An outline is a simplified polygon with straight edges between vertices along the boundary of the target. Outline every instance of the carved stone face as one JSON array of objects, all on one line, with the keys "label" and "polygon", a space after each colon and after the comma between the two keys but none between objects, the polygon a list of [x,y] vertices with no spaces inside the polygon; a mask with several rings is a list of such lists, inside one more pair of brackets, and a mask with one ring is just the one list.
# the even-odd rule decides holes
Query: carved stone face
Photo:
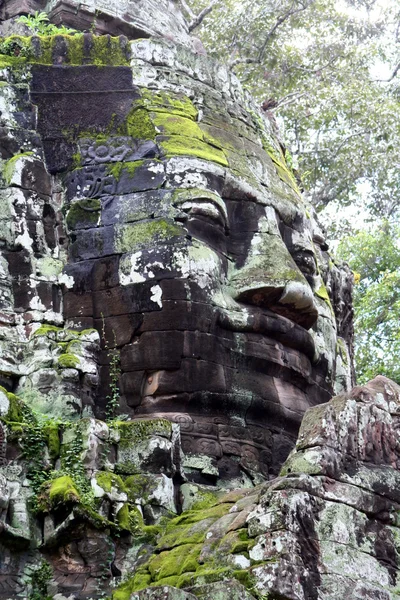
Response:
[{"label": "carved stone face", "polygon": [[[246,147],[231,126],[224,131],[225,140],[218,128],[226,117],[226,109],[202,107],[180,92],[159,93],[147,90],[135,91],[127,128],[99,139],[92,131],[76,137],[81,166],[65,177],[68,206],[67,223],[71,232],[70,256],[74,263],[66,271],[76,282],[65,298],[66,316],[82,326],[92,324],[105,334],[107,348],[116,347],[120,352],[122,373],[120,383],[125,412],[136,418],[161,416],[180,423],[184,447],[194,479],[213,483],[217,477],[246,481],[246,473],[275,473],[292,446],[303,412],[311,405],[327,400],[332,393],[336,364],[337,327],[325,285],[329,274],[325,247],[296,190],[295,183],[276,147],[268,152],[251,142]],[[233,148],[243,146],[243,154],[254,152],[253,158],[239,170]],[[87,323],[78,318],[80,307],[86,302],[90,303],[86,315],[95,317]],[[107,391],[107,351],[103,357],[103,398]]]},{"label": "carved stone face", "polygon": [[[212,455],[223,476],[240,477],[239,463],[246,470],[268,473],[268,469],[279,464],[289,449],[304,410],[312,404],[326,398],[330,390],[322,378],[328,376],[328,365],[322,359],[319,367],[313,334],[308,331],[317,321],[319,312],[327,325],[324,334],[327,347],[336,337],[335,324],[325,303],[317,294],[323,285],[307,217],[297,209],[291,222],[285,224],[275,209],[252,198],[239,183],[232,191],[224,182],[215,180],[215,168],[213,185],[185,188],[149,195],[145,202],[158,203],[153,212],[130,227],[133,238],[138,239],[144,226],[155,233],[146,243],[140,242],[128,253],[122,255],[119,265],[119,283],[127,289],[132,286],[151,297],[136,337],[121,350],[123,391],[138,416],[163,416],[180,422],[185,449],[188,453]],[[167,165],[171,181],[182,185],[181,179],[197,173],[206,183],[208,165],[187,159],[171,159]],[[130,199],[129,208],[134,211],[139,195]],[[143,381],[139,395],[140,380],[135,376],[143,370]]]},{"label": "carved stone face", "polygon": [[[194,480],[213,483],[219,478],[233,480],[239,485],[277,472],[292,446],[305,408],[330,398],[336,377],[345,378],[344,360],[339,357],[337,327],[326,285],[333,291],[332,300],[340,294],[338,271],[331,264],[321,235],[301,199],[298,188],[269,125],[243,95],[236,81],[215,63],[166,41],[142,40],[132,43],[130,59],[126,40],[95,38],[84,36],[79,66],[65,38],[56,38],[52,51],[52,65],[33,65],[29,85],[39,142],[35,141],[53,178],[45,231],[53,233],[51,255],[69,256],[63,272],[63,312],[66,326],[95,327],[103,339],[103,351],[99,358],[101,382],[96,399],[98,414],[104,413],[110,391],[110,353],[114,348],[120,355],[121,410],[135,418],[161,416],[180,423],[187,470]],[[35,60],[45,52],[39,39],[35,40]]]}]

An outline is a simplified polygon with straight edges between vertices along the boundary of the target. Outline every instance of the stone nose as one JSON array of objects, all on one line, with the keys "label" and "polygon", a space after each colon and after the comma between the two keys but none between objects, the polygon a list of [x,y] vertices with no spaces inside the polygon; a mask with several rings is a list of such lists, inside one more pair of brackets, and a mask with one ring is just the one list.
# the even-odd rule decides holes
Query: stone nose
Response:
[{"label": "stone nose", "polygon": [[260,223],[259,230],[253,237],[245,263],[238,269],[233,268],[229,278],[229,283],[233,297],[236,301],[268,309],[289,319],[307,329],[311,328],[318,318],[318,311],[316,306],[312,289],[296,264],[283,241],[278,229],[270,219],[264,217]]}]

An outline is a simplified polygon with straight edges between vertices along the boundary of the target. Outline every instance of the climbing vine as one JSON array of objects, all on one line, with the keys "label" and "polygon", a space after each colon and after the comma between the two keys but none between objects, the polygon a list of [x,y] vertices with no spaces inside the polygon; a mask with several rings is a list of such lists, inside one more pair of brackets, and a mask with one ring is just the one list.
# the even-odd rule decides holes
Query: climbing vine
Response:
[{"label": "climbing vine", "polygon": [[53,597],[47,594],[48,585],[51,580],[53,575],[51,566],[44,560],[43,560],[38,568],[34,570],[32,574],[30,579],[31,587],[31,592],[27,600],[51,600]]},{"label": "climbing vine", "polygon": [[[120,396],[119,379],[121,374],[120,357],[119,350],[110,348],[106,337],[105,326],[105,321],[103,313],[101,314],[102,322],[102,335],[105,349],[106,349],[109,362],[109,374],[110,378],[109,389],[109,393],[106,397],[107,404],[106,405],[106,421],[108,422],[112,420],[116,417],[118,407],[119,407]],[[113,332],[115,345],[116,345],[116,341],[115,332]]]}]

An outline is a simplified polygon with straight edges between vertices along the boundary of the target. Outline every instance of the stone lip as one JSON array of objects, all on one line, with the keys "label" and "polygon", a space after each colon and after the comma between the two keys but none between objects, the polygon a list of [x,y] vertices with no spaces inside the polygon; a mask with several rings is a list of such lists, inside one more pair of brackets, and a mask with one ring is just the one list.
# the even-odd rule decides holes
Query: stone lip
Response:
[{"label": "stone lip", "polygon": [[218,324],[224,329],[240,333],[254,333],[272,338],[278,341],[289,348],[297,350],[303,353],[312,361],[315,355],[315,343],[310,333],[305,329],[287,318],[267,309],[253,308],[248,305],[244,305],[238,304],[238,308],[243,310],[236,312],[218,308]]}]

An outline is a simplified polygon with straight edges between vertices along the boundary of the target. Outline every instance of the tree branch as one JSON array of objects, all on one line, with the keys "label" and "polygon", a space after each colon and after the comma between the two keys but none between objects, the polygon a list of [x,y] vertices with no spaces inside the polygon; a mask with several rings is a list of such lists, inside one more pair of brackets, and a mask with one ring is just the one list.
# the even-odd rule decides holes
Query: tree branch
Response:
[{"label": "tree branch", "polygon": [[240,59],[242,58],[238,58],[236,59],[231,61],[228,66],[231,69],[235,66],[239,64],[252,64],[256,63],[259,64],[260,60],[259,62],[258,58],[248,58]]},{"label": "tree branch", "polygon": [[188,4],[187,4],[185,0],[180,0],[180,2],[183,8],[187,13],[192,20],[195,19],[196,15],[195,14]]},{"label": "tree branch", "polygon": [[260,63],[263,59],[265,51],[270,40],[273,36],[278,28],[286,21],[292,16],[308,9],[316,0],[309,0],[301,7],[296,9],[294,8],[295,4],[293,3],[291,7],[288,11],[279,17],[277,19],[274,25],[267,34],[263,44],[259,52],[258,58]]},{"label": "tree branch", "polygon": [[306,92],[292,92],[283,97],[281,100],[278,100],[276,108],[281,108],[290,104],[294,102],[302,97],[310,95]]},{"label": "tree branch", "polygon": [[240,59],[240,58],[234,60],[229,63],[229,68],[231,69],[235,66],[239,64],[261,64],[268,44],[271,39],[279,27],[292,16],[308,9],[311,5],[315,3],[315,0],[307,0],[300,8],[295,8],[295,2],[293,2],[290,8],[284,14],[277,18],[273,26],[266,35],[263,43],[260,49],[258,50],[257,57],[253,58]]},{"label": "tree branch", "polygon": [[[196,16],[194,15],[193,11],[189,10],[191,14],[192,21],[189,25],[189,32],[191,32],[201,24],[206,16],[211,12],[213,8],[219,1],[220,0],[213,0],[210,4],[209,6],[204,9]],[[181,0],[182,4],[184,4],[187,6],[185,1]]]},{"label": "tree branch", "polygon": [[400,62],[399,62],[394,69],[391,75],[388,79],[376,79],[373,81],[380,82],[391,82],[397,75],[400,69]]}]

